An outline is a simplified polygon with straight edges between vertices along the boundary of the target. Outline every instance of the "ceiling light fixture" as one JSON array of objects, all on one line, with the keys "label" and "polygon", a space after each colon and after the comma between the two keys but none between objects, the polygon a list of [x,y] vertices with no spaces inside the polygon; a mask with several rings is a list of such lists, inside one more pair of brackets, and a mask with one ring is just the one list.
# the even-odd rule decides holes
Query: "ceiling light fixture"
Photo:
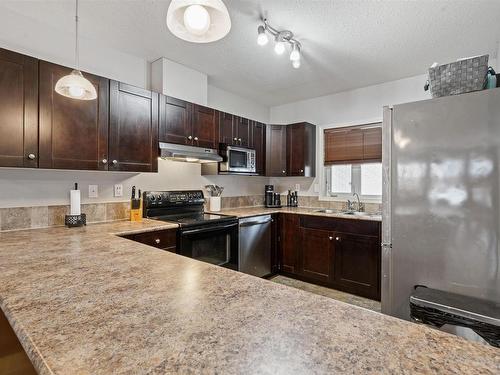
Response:
[{"label": "ceiling light fixture", "polygon": [[227,9],[222,0],[172,0],[168,8],[166,20],[167,26],[172,33],[179,38],[194,43],[207,43],[216,41],[222,38],[228,34],[231,28],[231,20]]},{"label": "ceiling light fixture", "polygon": [[263,46],[267,44],[269,40],[267,34],[266,34],[264,26],[263,27],[262,25],[258,27],[258,34],[257,43],[261,46]]},{"label": "ceiling light fixture", "polygon": [[276,29],[269,25],[267,19],[263,19],[263,25],[258,25],[258,34],[257,41],[258,45],[263,46],[268,43],[268,37],[266,33],[267,32],[273,36],[275,41],[274,50],[276,54],[281,55],[285,52],[287,44],[291,46],[290,60],[292,61],[292,66],[295,68],[299,68],[301,64],[300,60],[301,58],[301,44],[298,40],[294,39],[294,36],[292,32],[288,30],[284,30],[280,31]]},{"label": "ceiling light fixture", "polygon": [[75,37],[75,69],[68,75],[61,77],[57,82],[55,86],[55,91],[59,94],[73,99],[84,100],[93,100],[97,98],[97,93],[93,84],[85,78],[79,69],[79,51],[78,28],[78,0],[76,0],[75,9],[75,30],[76,28]]}]

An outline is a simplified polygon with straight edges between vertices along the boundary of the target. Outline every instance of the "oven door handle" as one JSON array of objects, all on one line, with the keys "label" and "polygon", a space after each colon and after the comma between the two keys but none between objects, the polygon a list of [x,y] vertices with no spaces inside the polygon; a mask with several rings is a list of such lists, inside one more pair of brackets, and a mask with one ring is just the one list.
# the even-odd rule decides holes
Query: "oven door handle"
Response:
[{"label": "oven door handle", "polygon": [[218,231],[222,231],[226,229],[230,229],[238,226],[237,222],[234,223],[222,226],[216,226],[208,228],[204,228],[189,230],[181,231],[181,236],[203,233]]}]

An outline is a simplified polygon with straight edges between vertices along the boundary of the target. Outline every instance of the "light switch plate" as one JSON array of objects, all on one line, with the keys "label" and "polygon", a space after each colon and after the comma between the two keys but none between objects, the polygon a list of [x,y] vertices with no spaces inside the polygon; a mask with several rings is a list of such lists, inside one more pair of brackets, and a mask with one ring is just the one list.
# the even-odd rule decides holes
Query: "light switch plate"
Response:
[{"label": "light switch plate", "polygon": [[122,197],[123,195],[123,185],[121,184],[115,184],[114,187],[114,197]]},{"label": "light switch plate", "polygon": [[295,191],[300,191],[300,184],[298,183],[296,184],[295,185]]},{"label": "light switch plate", "polygon": [[88,188],[88,197],[91,198],[98,198],[98,185],[89,185]]}]

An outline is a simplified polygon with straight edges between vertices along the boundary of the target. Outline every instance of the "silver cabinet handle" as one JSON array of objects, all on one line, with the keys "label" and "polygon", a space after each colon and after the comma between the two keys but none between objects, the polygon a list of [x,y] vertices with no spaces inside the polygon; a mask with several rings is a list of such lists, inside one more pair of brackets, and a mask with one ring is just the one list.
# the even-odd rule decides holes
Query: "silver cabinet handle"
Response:
[{"label": "silver cabinet handle", "polygon": [[302,173],[305,171],[302,169],[299,171]]},{"label": "silver cabinet handle", "polygon": [[198,137],[194,137],[194,140],[197,141],[198,141]]},{"label": "silver cabinet handle", "polygon": [[161,240],[158,238],[156,238],[155,241],[156,244],[160,244]]},{"label": "silver cabinet handle", "polygon": [[233,141],[238,141],[238,138],[234,137],[236,138],[233,138]]},{"label": "silver cabinet handle", "polygon": [[336,237],[335,238],[336,241],[340,241],[341,239],[342,238],[338,236]]},{"label": "silver cabinet handle", "polygon": [[28,159],[32,160],[36,159],[36,155],[32,153],[31,152],[28,156]]},{"label": "silver cabinet handle", "polygon": [[115,165],[119,162],[117,160],[113,160],[112,163],[114,165]]},{"label": "silver cabinet handle", "polygon": [[193,137],[192,136],[188,136],[187,138],[188,140],[192,140]]},{"label": "silver cabinet handle", "polygon": [[242,140],[242,138],[238,138],[238,141],[241,142]]},{"label": "silver cabinet handle", "polygon": [[329,236],[329,240],[332,241],[333,239],[333,237],[331,236]]},{"label": "silver cabinet handle", "polygon": [[102,163],[105,164],[107,164],[108,160],[107,162],[107,159],[102,159]]},{"label": "silver cabinet handle", "polygon": [[287,172],[284,170],[281,172],[284,174]]}]

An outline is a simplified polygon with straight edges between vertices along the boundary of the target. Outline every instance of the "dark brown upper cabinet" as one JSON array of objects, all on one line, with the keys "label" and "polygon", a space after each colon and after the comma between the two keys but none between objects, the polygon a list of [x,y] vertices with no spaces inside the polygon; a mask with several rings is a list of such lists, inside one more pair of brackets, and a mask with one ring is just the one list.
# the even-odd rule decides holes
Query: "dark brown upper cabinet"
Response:
[{"label": "dark brown upper cabinet", "polygon": [[0,166],[9,167],[38,167],[38,61],[30,57],[6,50],[0,48]]},{"label": "dark brown upper cabinet", "polygon": [[109,171],[157,172],[158,146],[158,128],[159,124],[158,117],[159,94],[116,81],[110,81],[109,154]]},{"label": "dark brown upper cabinet", "polygon": [[195,104],[193,105],[192,126],[192,142],[193,146],[212,148],[217,148],[216,141],[216,112],[214,109]]},{"label": "dark brown upper cabinet", "polygon": [[315,177],[316,169],[316,126],[312,124],[303,122],[289,125],[286,127],[287,145],[287,175],[294,176]]},{"label": "dark brown upper cabinet", "polygon": [[233,128],[234,116],[231,114],[225,112],[217,111],[218,124],[219,138],[219,142],[226,144],[231,145],[235,142],[233,138]]},{"label": "dark brown upper cabinet", "polygon": [[268,125],[266,128],[266,175],[273,177],[282,177],[287,175],[286,150],[286,126],[282,125]]},{"label": "dark brown upper cabinet", "polygon": [[248,119],[238,116],[234,116],[235,119],[233,129],[233,138],[234,144],[244,147],[249,147],[250,143],[251,131],[251,125],[252,121]]},{"label": "dark brown upper cabinet", "polygon": [[181,144],[191,144],[193,139],[187,139],[190,135],[192,138],[191,129],[192,103],[168,96],[160,95],[160,115],[159,140],[163,142]]},{"label": "dark brown upper cabinet", "polygon": [[260,175],[265,175],[265,166],[266,138],[266,125],[262,123],[252,121],[251,133],[251,137],[250,148],[255,149],[256,159],[256,173]]},{"label": "dark brown upper cabinet", "polygon": [[367,125],[343,128],[327,129],[324,132],[324,160],[325,164],[340,164],[351,163],[374,162],[380,162],[382,155],[382,133],[380,124],[369,124]]},{"label": "dark brown upper cabinet", "polygon": [[108,170],[108,138],[109,80],[105,78],[86,73],[84,75],[95,87],[98,94],[97,100],[77,100],[60,95],[54,89],[57,81],[62,77],[70,73],[72,69],[40,60],[39,69],[39,168],[98,170]]},{"label": "dark brown upper cabinet", "polygon": [[214,109],[206,107],[168,96],[161,95],[160,100],[160,127],[159,140],[163,142],[189,145],[201,147],[216,148],[217,132],[217,124],[216,112]]},{"label": "dark brown upper cabinet", "polygon": [[219,141],[220,143],[224,143],[228,145],[246,147],[251,147],[252,137],[252,128],[254,121],[247,118],[242,117],[219,111],[218,112],[218,119]]}]

